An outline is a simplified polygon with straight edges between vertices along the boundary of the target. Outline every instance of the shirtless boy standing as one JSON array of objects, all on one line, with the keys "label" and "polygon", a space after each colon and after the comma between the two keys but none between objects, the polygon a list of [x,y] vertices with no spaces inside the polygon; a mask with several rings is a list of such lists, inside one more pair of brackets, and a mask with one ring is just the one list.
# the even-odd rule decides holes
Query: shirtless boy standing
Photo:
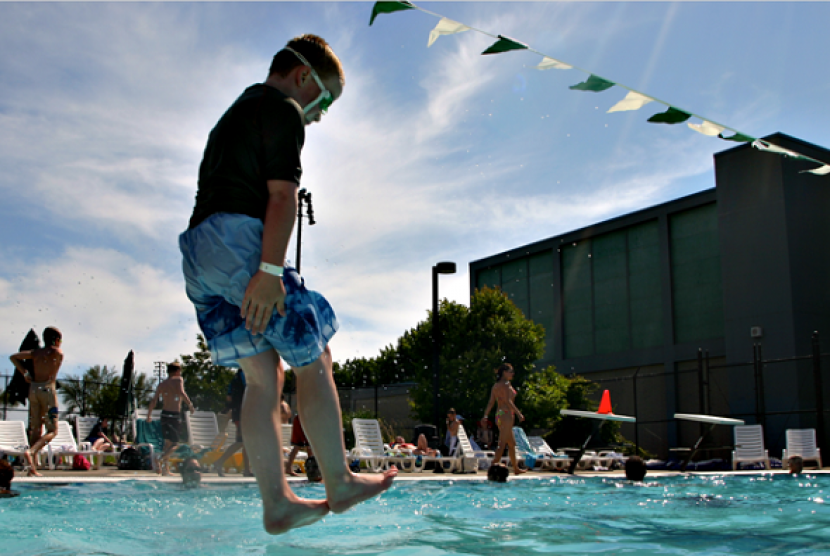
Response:
[{"label": "shirtless boy standing", "polygon": [[[62,340],[62,333],[56,327],[48,327],[43,331],[44,348],[19,352],[10,357],[11,361],[27,382],[31,384],[29,396],[30,412],[29,419],[31,431],[30,444],[31,448],[25,452],[24,457],[29,467],[28,476],[42,476],[37,470],[36,464],[38,452],[55,437],[57,432],[58,410],[56,387],[56,378],[63,360],[63,353],[60,347]],[[22,362],[28,359],[33,360],[34,372],[31,376]],[[45,425],[47,433],[41,437],[41,428]]]},{"label": "shirtless boy standing", "polygon": [[171,475],[169,468],[169,457],[180,441],[179,436],[179,430],[181,422],[181,404],[183,400],[189,407],[191,413],[195,413],[195,408],[184,390],[184,383],[181,372],[181,367],[179,363],[175,362],[167,365],[168,378],[159,384],[154,397],[149,405],[147,419],[147,423],[152,421],[151,415],[158,402],[159,398],[162,398],[162,410],[161,419],[162,433],[165,442],[163,452],[160,458],[158,473],[167,476]]}]

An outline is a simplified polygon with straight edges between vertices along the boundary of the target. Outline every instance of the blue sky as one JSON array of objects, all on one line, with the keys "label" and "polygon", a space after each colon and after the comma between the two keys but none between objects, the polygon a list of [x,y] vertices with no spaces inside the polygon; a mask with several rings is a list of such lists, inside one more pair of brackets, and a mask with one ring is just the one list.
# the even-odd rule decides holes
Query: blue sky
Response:
[{"label": "blue sky", "polygon": [[[326,37],[345,65],[347,87],[321,123],[307,129],[303,185],[312,192],[317,225],[303,228],[302,272],[309,286],[328,296],[342,325],[331,345],[336,360],[374,355],[428,315],[431,265],[454,260],[460,272],[440,279],[441,296],[467,304],[470,261],[714,186],[712,155],[734,144],[693,132],[688,127],[648,124],[646,118],[665,109],[653,103],[636,112],[606,113],[627,92],[617,87],[601,93],[568,90],[588,76],[578,70],[534,70],[542,57],[529,51],[480,56],[494,40],[474,31],[440,38],[427,49],[428,35],[439,19],[415,10],[381,16],[369,27],[372,2],[180,3],[0,3],[0,312],[0,350],[12,354],[30,327],[58,326],[65,334],[65,373],[77,374],[93,364],[119,366],[130,349],[135,350],[137,370],[151,373],[154,361],[167,361],[194,350],[197,325],[184,291],[177,240],[192,211],[199,162],[209,130],[244,88],[265,79],[271,56],[293,36],[309,31]],[[830,3],[424,2],[424,8],[476,28],[522,41],[536,50],[754,136],[783,132],[827,148],[830,77],[825,71]]]}]

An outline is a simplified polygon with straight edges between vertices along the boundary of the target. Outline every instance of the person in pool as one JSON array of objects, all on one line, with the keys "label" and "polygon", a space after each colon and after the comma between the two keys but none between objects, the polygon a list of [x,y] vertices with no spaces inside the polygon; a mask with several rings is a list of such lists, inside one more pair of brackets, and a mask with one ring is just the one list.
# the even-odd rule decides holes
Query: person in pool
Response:
[{"label": "person in pool", "polygon": [[516,442],[512,431],[517,415],[520,421],[524,421],[524,417],[515,404],[516,391],[509,382],[515,377],[515,372],[511,364],[505,363],[496,368],[496,382],[491,390],[491,395],[483,417],[487,418],[494,404],[497,404],[496,422],[499,432],[499,444],[494,457],[493,465],[500,462],[506,449],[515,475],[527,472],[519,468],[516,453]]},{"label": "person in pool", "polygon": [[[31,429],[30,449],[24,452],[24,458],[28,466],[28,476],[42,476],[37,470],[38,452],[57,435],[58,409],[56,378],[64,358],[61,348],[62,334],[56,327],[48,327],[43,331],[44,348],[20,352],[10,356],[11,361],[27,382],[31,384],[29,396],[29,421]],[[31,376],[22,362],[28,359],[33,359],[34,372]],[[45,425],[47,433],[41,437],[41,429]]]},{"label": "person in pool", "polygon": [[188,457],[181,465],[180,471],[184,487],[189,489],[198,488],[201,482],[201,477],[204,471],[197,459],[194,457]]},{"label": "person in pool", "polygon": [[788,462],[789,473],[795,475],[801,474],[803,471],[803,458],[800,456],[792,456],[788,458]]},{"label": "person in pool", "polygon": [[11,490],[11,483],[14,477],[14,468],[7,459],[0,459],[0,498],[14,497],[20,494]]},{"label": "person in pool", "polygon": [[[364,476],[351,473],[344,457],[341,410],[332,372],[332,355],[328,343],[339,327],[333,310],[323,295],[308,289],[296,270],[286,265],[287,251],[296,220],[299,184],[302,172],[301,156],[306,126],[318,121],[343,92],[344,76],[342,65],[329,44],[317,35],[307,34],[294,38],[273,57],[266,81],[248,87],[224,114],[209,134],[200,169],[194,209],[187,230],[179,236],[187,295],[196,308],[198,322],[208,342],[214,364],[242,368],[249,383],[242,410],[243,435],[263,501],[263,524],[268,533],[277,534],[318,521],[330,511],[339,513],[390,488],[398,470],[394,468],[381,475]],[[296,377],[297,409],[320,466],[326,489],[326,500],[305,500],[295,495],[288,484],[281,445],[281,428],[278,414],[284,379],[280,358],[288,362]]]},{"label": "person in pool", "polygon": [[626,480],[637,482],[642,482],[647,472],[647,468],[643,459],[638,456],[630,456],[625,463],[625,470]]},{"label": "person in pool", "polygon": [[165,444],[159,460],[159,474],[167,476],[171,475],[169,467],[169,459],[172,453],[178,446],[180,441],[179,434],[181,423],[181,405],[184,401],[189,407],[191,414],[195,412],[195,407],[185,392],[181,366],[177,361],[167,365],[168,378],[159,384],[155,394],[148,407],[147,422],[152,422],[152,412],[161,398],[162,402],[161,426]]}]

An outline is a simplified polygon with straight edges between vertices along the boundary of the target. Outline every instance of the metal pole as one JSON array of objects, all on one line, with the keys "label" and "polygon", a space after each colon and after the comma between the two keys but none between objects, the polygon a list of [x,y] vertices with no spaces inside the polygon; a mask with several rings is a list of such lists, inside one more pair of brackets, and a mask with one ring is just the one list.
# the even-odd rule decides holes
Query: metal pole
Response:
[{"label": "metal pole", "polygon": [[825,436],[823,396],[823,385],[821,373],[820,345],[819,338],[819,334],[816,330],[812,336],[812,356],[813,364],[814,384],[816,400],[816,424],[817,440],[819,447],[824,444]]},{"label": "metal pole", "polygon": [[298,194],[297,232],[296,255],[296,267],[297,273],[300,273],[301,259],[302,227],[302,214],[303,204],[305,197],[306,189],[301,189]]},{"label": "metal pole", "polygon": [[704,369],[705,377],[704,375],[705,385],[705,395],[704,402],[705,414],[709,414],[711,410],[711,401],[710,378],[710,361],[709,350],[706,349],[704,359]]},{"label": "metal pole", "polygon": [[[699,347],[697,355],[698,384],[699,402],[699,413],[705,415],[704,390],[703,365],[703,349]],[[699,434],[703,434],[704,424],[699,422]]]},{"label": "metal pole", "polygon": [[432,271],[432,357],[434,401],[434,422],[439,434],[439,440],[441,437],[439,399],[439,332],[438,305],[438,274],[436,266],[433,266]]},{"label": "metal pole", "polygon": [[4,375],[5,387],[4,385],[3,408],[3,421],[7,420],[8,391],[9,377],[8,375]]},{"label": "metal pole", "polygon": [[755,393],[755,417],[756,423],[760,424],[760,406],[759,383],[759,366],[758,362],[759,358],[758,349],[758,345],[753,342],[753,365]]},{"label": "metal pole", "polygon": [[634,409],[635,423],[635,455],[639,455],[639,434],[638,409],[637,386],[637,377],[642,367],[638,367],[634,374],[633,379],[633,395]]}]

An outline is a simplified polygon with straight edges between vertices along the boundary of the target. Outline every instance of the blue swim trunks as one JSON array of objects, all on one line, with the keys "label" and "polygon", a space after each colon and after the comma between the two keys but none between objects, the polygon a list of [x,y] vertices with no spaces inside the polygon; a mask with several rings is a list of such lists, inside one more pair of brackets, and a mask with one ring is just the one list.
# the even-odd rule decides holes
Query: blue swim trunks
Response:
[{"label": "blue swim trunks", "polygon": [[187,295],[196,308],[197,318],[211,351],[213,364],[238,368],[237,360],[275,349],[292,368],[308,365],[320,356],[339,327],[333,309],[322,295],[306,289],[304,281],[293,268],[285,267],[283,281],[286,292],[286,317],[281,316],[275,309],[263,335],[252,335],[245,327],[245,322],[240,315],[240,309],[248,283],[260,265],[263,221],[242,214],[218,213],[209,217],[196,227],[181,234],[179,238]]}]

